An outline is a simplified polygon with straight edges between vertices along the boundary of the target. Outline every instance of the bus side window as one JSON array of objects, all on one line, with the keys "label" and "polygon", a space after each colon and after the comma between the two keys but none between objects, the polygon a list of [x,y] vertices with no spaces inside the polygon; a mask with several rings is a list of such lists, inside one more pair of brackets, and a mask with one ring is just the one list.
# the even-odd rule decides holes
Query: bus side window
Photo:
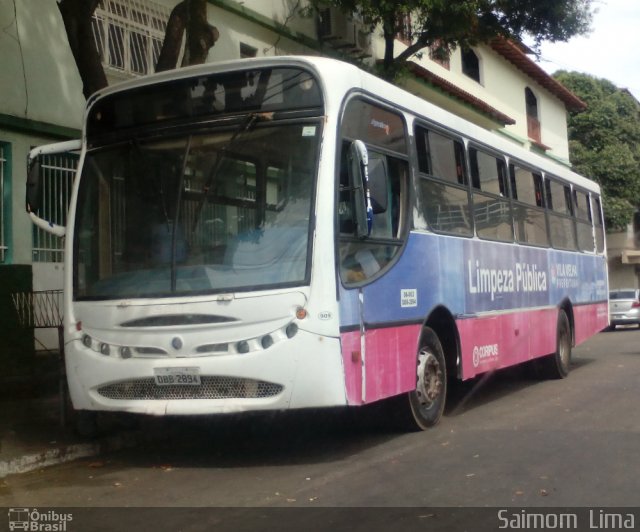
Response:
[{"label": "bus side window", "polygon": [[604,225],[600,198],[596,196],[591,196],[591,201],[596,243],[596,249],[597,253],[603,253],[605,249],[604,234]]},{"label": "bus side window", "polygon": [[358,239],[355,233],[354,204],[354,196],[348,185],[348,178],[346,157],[349,143],[344,141],[341,158],[340,187],[337,212],[340,235],[340,269],[343,280],[348,283],[355,283],[363,281],[375,275],[389,264],[401,246],[400,236],[401,224],[401,200],[407,177],[407,164],[403,161],[368,149],[369,161],[368,169],[373,211],[373,219],[370,236],[364,239]]},{"label": "bus side window", "polygon": [[[391,263],[402,247],[402,237],[407,210],[404,206],[408,187],[408,146],[405,121],[400,113],[357,97],[347,103],[341,123],[341,146],[338,200],[336,214],[339,233],[339,261],[341,278],[346,284],[363,282],[377,275]],[[363,238],[357,238],[354,195],[349,178],[347,157],[351,144],[355,139],[362,141],[367,148],[368,160],[368,177],[373,215],[370,234]]]},{"label": "bus side window", "polygon": [[513,211],[516,240],[521,243],[525,243],[542,246],[548,246],[548,239],[545,216],[542,182],[542,176],[528,169],[511,164],[509,168],[510,172],[511,190],[513,200]]},{"label": "bus side window", "polygon": [[464,147],[460,142],[430,130],[419,128],[417,129],[419,166],[421,172],[446,181],[462,185],[466,185],[467,181],[464,160]]},{"label": "bus side window", "polygon": [[419,185],[425,217],[431,229],[435,231],[465,236],[473,236],[472,218],[469,199],[464,153],[464,147],[461,141],[456,139],[445,136],[422,127],[417,127],[415,132],[420,176]]},{"label": "bus side window", "polygon": [[573,215],[572,200],[569,186],[555,179],[547,177],[545,180],[545,186],[551,243],[553,247],[561,249],[576,250],[577,246]]},{"label": "bus side window", "polygon": [[594,236],[592,228],[593,220],[591,209],[591,205],[587,193],[576,190],[573,191],[574,209],[576,223],[578,242],[578,246],[581,251],[593,252],[595,248]]},{"label": "bus side window", "polygon": [[505,161],[497,157],[474,148],[469,148],[470,167],[473,186],[473,203],[474,219],[477,235],[481,238],[509,242],[513,241],[513,230],[511,209],[507,190]]}]

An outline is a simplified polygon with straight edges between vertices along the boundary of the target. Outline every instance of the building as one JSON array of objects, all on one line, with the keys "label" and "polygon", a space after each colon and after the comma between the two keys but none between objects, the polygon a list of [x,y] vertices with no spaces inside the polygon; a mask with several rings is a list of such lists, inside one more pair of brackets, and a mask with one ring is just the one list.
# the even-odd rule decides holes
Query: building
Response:
[{"label": "building", "polygon": [[[7,332],[13,329],[16,321],[11,293],[62,287],[62,241],[34,228],[24,210],[27,153],[32,146],[79,137],[85,101],[56,0],[0,0],[0,73],[0,183],[3,189],[0,210],[0,274],[3,280],[0,307]],[[531,58],[526,48],[502,39],[467,50],[457,50],[448,58],[436,58],[427,50],[413,62],[402,82],[408,90],[521,145],[569,166],[566,111],[585,108],[585,104],[541,69]],[[243,57],[289,54],[329,55],[363,62],[370,67],[382,57],[383,39],[371,31],[357,18],[334,9],[323,10],[318,17],[302,16],[294,7],[307,5],[304,1],[296,3],[277,0],[208,0],[208,19],[221,33],[207,60],[212,62]],[[93,31],[110,83],[152,72],[162,42],[168,17],[177,0],[104,0],[94,15]],[[47,185],[59,200],[44,206],[44,217],[64,224],[69,187],[74,175],[74,156],[51,158],[47,163]],[[52,339],[38,335],[38,345],[51,345]],[[399,52],[407,41],[400,33],[396,43]]]},{"label": "building", "polygon": [[610,233],[607,236],[608,259],[609,275],[609,283],[611,288],[640,288],[640,211],[635,213],[633,221],[627,227],[625,231]]}]

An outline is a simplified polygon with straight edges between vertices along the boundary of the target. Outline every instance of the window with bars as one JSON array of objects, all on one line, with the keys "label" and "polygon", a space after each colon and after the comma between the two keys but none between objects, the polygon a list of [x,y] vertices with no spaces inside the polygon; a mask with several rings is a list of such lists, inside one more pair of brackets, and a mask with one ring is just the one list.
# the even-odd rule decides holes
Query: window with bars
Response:
[{"label": "window with bars", "polygon": [[150,74],[154,71],[162,46],[170,11],[167,7],[155,3],[149,0],[105,0],[96,8],[92,21],[93,35],[104,66],[134,76]]},{"label": "window with bars", "polygon": [[[71,195],[73,180],[77,166],[78,156],[70,153],[46,155],[41,156],[41,180],[42,196],[41,205],[37,213],[41,218],[59,225],[66,225],[68,207]],[[33,262],[63,262],[64,248],[64,243],[62,238],[53,235],[33,225]]]},{"label": "window with bars", "polygon": [[5,216],[5,189],[7,184],[6,182],[8,171],[8,149],[6,144],[0,142],[0,262],[5,262],[8,249],[7,245],[7,241],[5,233],[6,229]]}]

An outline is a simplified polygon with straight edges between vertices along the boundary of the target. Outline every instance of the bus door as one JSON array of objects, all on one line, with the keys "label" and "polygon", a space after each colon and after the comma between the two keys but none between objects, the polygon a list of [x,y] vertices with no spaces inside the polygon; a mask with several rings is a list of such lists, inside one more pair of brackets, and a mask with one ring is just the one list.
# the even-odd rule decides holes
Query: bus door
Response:
[{"label": "bus door", "polygon": [[405,391],[400,381],[401,364],[396,327],[390,326],[394,321],[394,306],[388,297],[389,291],[397,291],[382,275],[391,268],[402,247],[403,241],[401,236],[407,175],[407,166],[405,162],[369,147],[358,141],[342,149],[347,152],[345,163],[347,168],[341,184],[338,212],[340,230],[339,261],[343,289],[341,298],[345,325],[349,325],[349,332],[343,338],[343,356],[347,373],[347,386],[350,402],[367,403]]}]

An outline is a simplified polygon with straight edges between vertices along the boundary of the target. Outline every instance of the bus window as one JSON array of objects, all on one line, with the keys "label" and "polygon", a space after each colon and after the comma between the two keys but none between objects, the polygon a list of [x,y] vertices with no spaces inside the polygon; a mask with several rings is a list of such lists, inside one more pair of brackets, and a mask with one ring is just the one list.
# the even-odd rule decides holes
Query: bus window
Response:
[{"label": "bus window", "polygon": [[361,140],[367,144],[372,144],[402,154],[407,154],[407,146],[404,123],[400,115],[359,99],[352,99],[345,110],[342,125],[342,137]]},{"label": "bus window", "polygon": [[[340,199],[338,206],[338,216],[340,228],[340,275],[345,283],[356,283],[369,279],[385,268],[393,259],[401,247],[402,241],[400,241],[402,201],[408,172],[406,162],[369,150],[369,180],[376,179],[373,175],[377,172],[386,172],[387,191],[377,190],[377,194],[385,193],[387,202],[385,210],[374,208],[373,221],[369,238],[358,239],[355,234],[353,194],[348,187],[348,178],[345,171],[341,172]],[[347,142],[342,152],[343,165],[346,169],[346,160]]]},{"label": "bus window", "polygon": [[471,174],[473,186],[473,200],[474,218],[477,235],[482,238],[503,241],[513,241],[512,215],[507,190],[505,161],[471,147],[469,153]]},{"label": "bus window", "polygon": [[604,224],[602,215],[601,202],[600,197],[591,196],[591,204],[592,208],[591,210],[593,217],[596,246],[596,251],[599,253],[603,253],[605,249],[604,232]]},{"label": "bus window", "polygon": [[467,236],[473,236],[472,222],[464,160],[464,148],[461,142],[426,129],[420,127],[416,129],[416,139],[420,176],[419,182],[425,216],[430,228],[435,231]]},{"label": "bus window", "polygon": [[[268,124],[243,132],[242,143],[229,144],[229,132],[225,130],[195,135],[147,139],[91,150],[86,157],[76,219],[76,239],[75,296],[79,299],[182,296],[232,290],[252,290],[256,287],[306,282],[308,267],[308,240],[318,133],[316,124]],[[274,136],[282,140],[277,146],[265,141]]]},{"label": "bus window", "polygon": [[[400,239],[402,204],[408,172],[406,161],[369,150],[369,183],[378,183],[376,190],[372,187],[373,218],[370,236],[364,239],[358,239],[355,233],[354,206],[354,195],[349,186],[346,157],[349,143],[344,141],[341,158],[340,193],[337,211],[340,233],[340,243],[339,247],[341,276],[345,283],[357,283],[372,277],[389,264],[400,249],[402,243]],[[382,191],[380,183],[384,184],[386,189]]]},{"label": "bus window", "polygon": [[466,184],[466,177],[464,169],[464,150],[461,142],[428,130],[417,128],[416,133],[418,148],[419,168],[421,172],[443,180],[464,185]]},{"label": "bus window", "polygon": [[[350,100],[344,112],[341,128],[342,142],[340,159],[339,196],[336,211],[339,229],[339,258],[341,279],[346,283],[357,283],[370,279],[392,262],[402,245],[401,234],[403,230],[404,202],[407,187],[408,173],[406,131],[402,115],[354,97]],[[368,154],[368,178],[373,210],[373,218],[368,237],[358,239],[355,220],[355,195],[349,180],[347,157],[351,143],[356,139],[366,143]]]},{"label": "bus window", "polygon": [[548,210],[551,245],[556,248],[562,249],[573,250],[577,250],[577,245],[574,226],[572,203],[570,191],[570,187],[554,179],[547,178],[545,182],[546,201]]},{"label": "bus window", "polygon": [[516,239],[518,242],[541,246],[548,246],[548,240],[543,199],[542,179],[541,175],[530,170],[514,165],[510,165],[510,180],[513,200],[514,218]]},{"label": "bus window", "polygon": [[593,252],[595,247],[594,242],[594,236],[592,228],[592,215],[589,197],[586,193],[580,191],[574,190],[573,195],[578,242],[578,246],[581,251]]}]

